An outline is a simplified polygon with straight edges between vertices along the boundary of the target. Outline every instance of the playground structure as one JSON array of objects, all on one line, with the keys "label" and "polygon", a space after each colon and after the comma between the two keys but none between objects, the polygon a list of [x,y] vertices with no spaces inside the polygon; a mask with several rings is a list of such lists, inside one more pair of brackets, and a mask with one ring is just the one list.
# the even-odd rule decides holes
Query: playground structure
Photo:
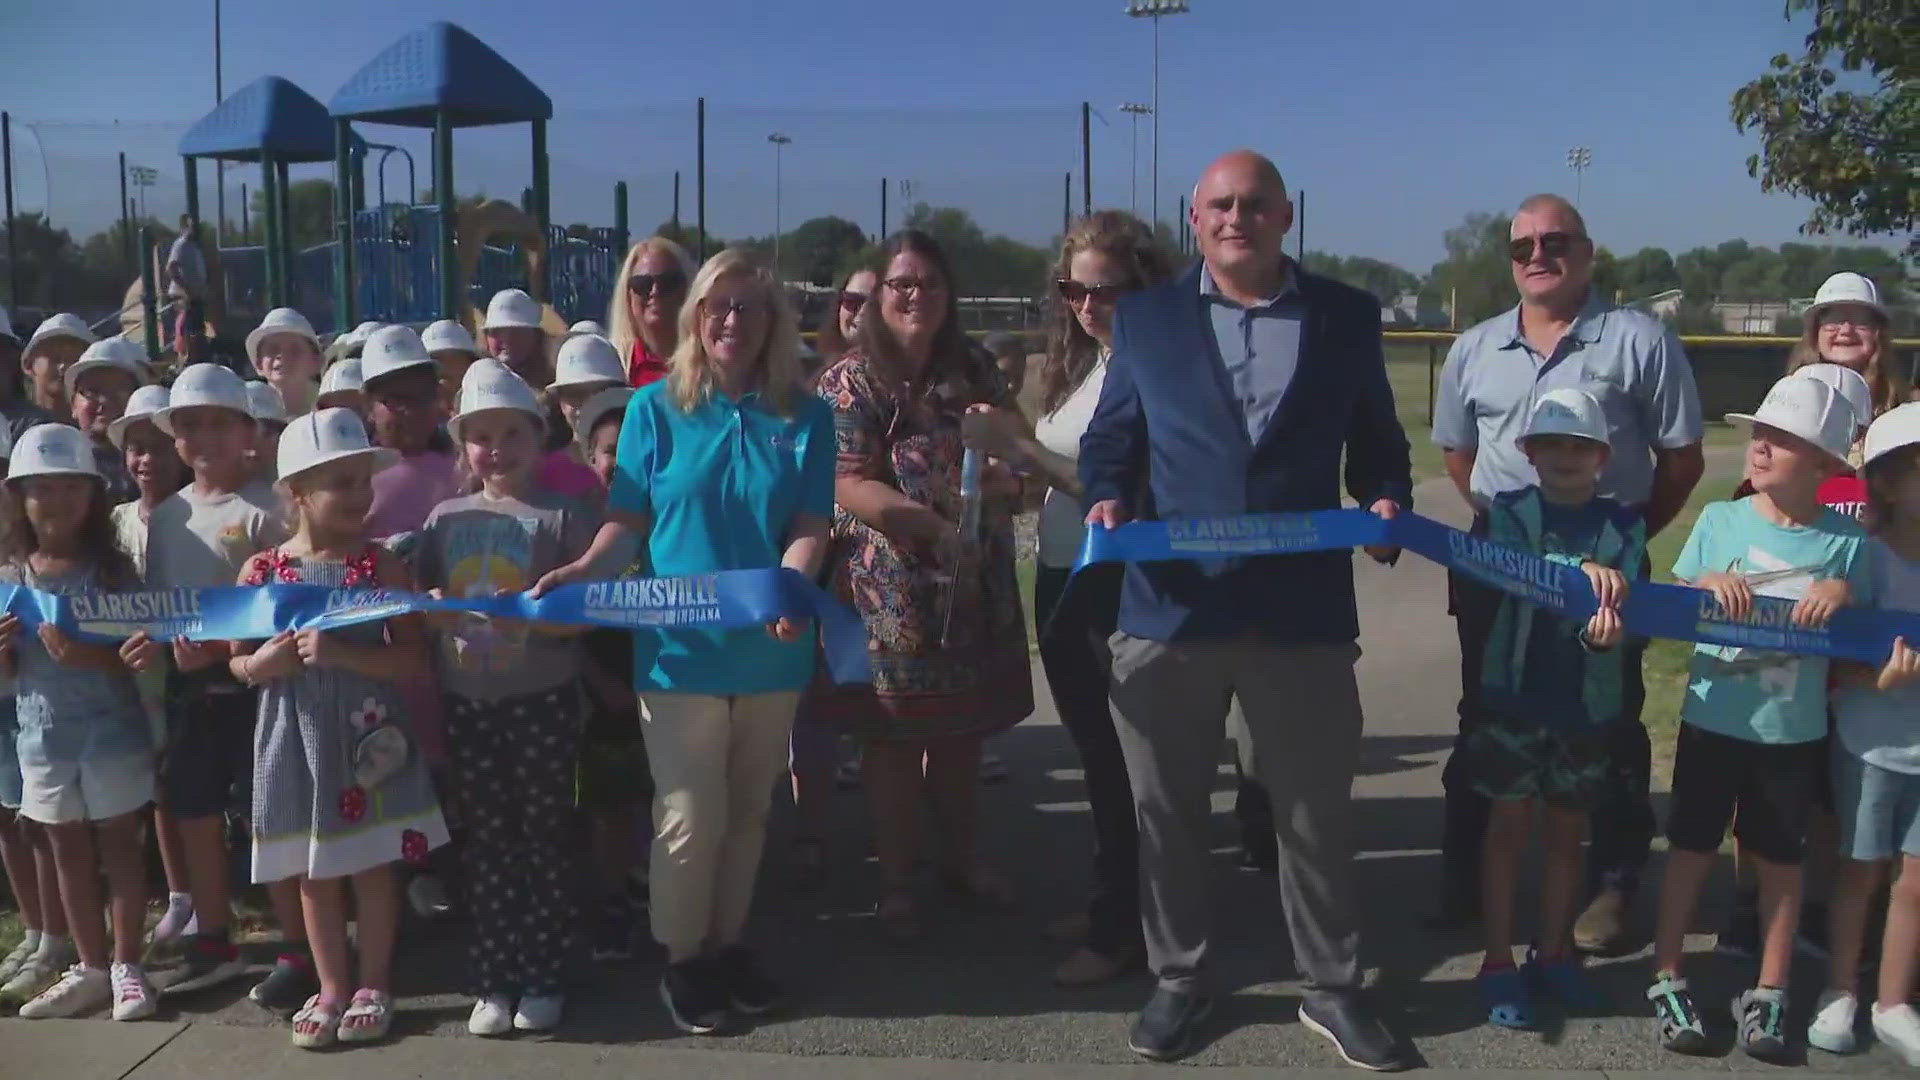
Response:
[{"label": "playground structure", "polygon": [[[543,324],[556,336],[573,320],[604,318],[628,244],[626,184],[614,184],[614,226],[570,232],[549,223],[546,123],[552,116],[552,101],[520,71],[467,31],[449,22],[433,22],[398,39],[349,78],[326,106],[283,77],[266,76],[233,92],[181,138],[189,219],[199,222],[198,161],[207,160],[259,164],[265,205],[264,244],[221,248],[203,244],[214,294],[207,306],[209,335],[231,334],[275,306],[295,306],[324,334],[342,332],[363,319],[419,325],[441,318],[460,319],[476,332],[488,297],[502,288],[522,287],[544,304]],[[531,180],[523,207],[495,199],[456,207],[453,164],[453,129],[510,123],[531,124]],[[380,205],[367,206],[365,175],[368,150],[383,151],[378,169],[396,148],[368,142],[355,131],[356,123],[433,129],[430,180],[434,203],[415,205],[420,193],[410,180],[405,201],[385,202],[384,174],[379,180]],[[333,161],[333,238],[296,250],[290,229],[288,164]],[[165,258],[147,237],[141,279],[129,287],[122,329],[130,335],[144,334],[153,355],[163,353],[158,296]]]}]

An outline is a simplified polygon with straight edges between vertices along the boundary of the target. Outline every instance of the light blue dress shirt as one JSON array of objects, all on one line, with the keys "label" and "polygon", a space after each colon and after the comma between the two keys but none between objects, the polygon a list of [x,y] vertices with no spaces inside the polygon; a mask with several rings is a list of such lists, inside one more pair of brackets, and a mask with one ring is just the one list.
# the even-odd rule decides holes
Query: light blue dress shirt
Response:
[{"label": "light blue dress shirt", "polygon": [[1291,262],[1279,292],[1253,307],[1243,307],[1220,293],[1204,265],[1200,275],[1200,291],[1208,306],[1211,328],[1250,441],[1258,440],[1276,411],[1297,371],[1305,310]]}]

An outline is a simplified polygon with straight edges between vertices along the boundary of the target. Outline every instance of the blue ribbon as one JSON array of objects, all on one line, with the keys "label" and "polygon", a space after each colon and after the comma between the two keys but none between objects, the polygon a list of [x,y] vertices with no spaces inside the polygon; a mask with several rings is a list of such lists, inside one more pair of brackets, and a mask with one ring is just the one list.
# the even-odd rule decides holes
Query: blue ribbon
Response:
[{"label": "blue ribbon", "polygon": [[[1089,525],[1074,569],[1103,562],[1148,563],[1181,560],[1210,561],[1366,546],[1391,546],[1408,550],[1569,619],[1586,620],[1598,607],[1587,576],[1577,568],[1477,537],[1416,514],[1403,513],[1388,521],[1363,510],[1343,509],[1303,513],[1131,522],[1112,530]],[[1640,636],[1853,660],[1877,666],[1886,661],[1895,636],[1920,644],[1920,613],[1853,607],[1840,609],[1825,627],[1809,630],[1790,622],[1793,600],[1756,596],[1746,618],[1730,619],[1707,591],[1684,586],[1634,581],[1620,615],[1627,631]]]},{"label": "blue ribbon", "polygon": [[57,594],[11,585],[0,596],[0,609],[15,615],[30,629],[46,622],[84,640],[116,642],[143,632],[158,640],[260,640],[284,630],[330,630],[416,612],[453,611],[505,618],[636,631],[679,629],[757,629],[780,618],[817,620],[830,677],[838,684],[871,682],[866,630],[858,617],[797,571],[786,568],[764,568],[675,577],[629,579],[564,586],[536,599],[522,593],[487,597],[437,599],[418,593],[286,583],[114,593]]}]

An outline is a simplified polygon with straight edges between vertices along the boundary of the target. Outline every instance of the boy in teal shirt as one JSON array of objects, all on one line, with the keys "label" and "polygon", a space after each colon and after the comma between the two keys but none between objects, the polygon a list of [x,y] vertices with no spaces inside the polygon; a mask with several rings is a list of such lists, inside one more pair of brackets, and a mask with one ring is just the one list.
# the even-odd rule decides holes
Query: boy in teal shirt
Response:
[{"label": "boy in teal shirt", "polygon": [[[1763,949],[1758,983],[1732,1003],[1741,1049],[1757,1059],[1779,1063],[1786,1057],[1786,988],[1801,895],[1800,865],[1812,800],[1827,762],[1824,742],[1828,712],[1826,659],[1744,647],[1699,644],[1692,655],[1677,747],[1667,833],[1670,846],[1655,941],[1656,980],[1649,990],[1664,1047],[1683,1054],[1707,1051],[1704,1031],[1680,970],[1683,938],[1729,823],[1758,868]],[[1855,424],[1851,407],[1823,382],[1788,378],[1775,384],[1756,414],[1729,414],[1727,420],[1752,424],[1745,469],[1754,495],[1705,507],[1672,570],[1677,580],[1709,592],[1722,617],[1739,622],[1753,613],[1755,595],[1792,600],[1791,623],[1802,628],[1822,627],[1841,606],[1871,599],[1864,530],[1856,520],[1819,504],[1817,488],[1845,466]]]}]

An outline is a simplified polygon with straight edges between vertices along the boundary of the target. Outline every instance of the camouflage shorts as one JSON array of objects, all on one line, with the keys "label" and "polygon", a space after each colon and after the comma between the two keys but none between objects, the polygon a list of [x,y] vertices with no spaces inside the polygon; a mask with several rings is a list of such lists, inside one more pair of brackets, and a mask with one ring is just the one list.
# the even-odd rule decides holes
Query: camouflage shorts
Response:
[{"label": "camouflage shorts", "polygon": [[1497,802],[1534,798],[1564,809],[1588,809],[1595,803],[1606,774],[1608,748],[1602,727],[1586,725],[1554,726],[1491,714],[1469,732],[1466,748],[1474,790]]}]

